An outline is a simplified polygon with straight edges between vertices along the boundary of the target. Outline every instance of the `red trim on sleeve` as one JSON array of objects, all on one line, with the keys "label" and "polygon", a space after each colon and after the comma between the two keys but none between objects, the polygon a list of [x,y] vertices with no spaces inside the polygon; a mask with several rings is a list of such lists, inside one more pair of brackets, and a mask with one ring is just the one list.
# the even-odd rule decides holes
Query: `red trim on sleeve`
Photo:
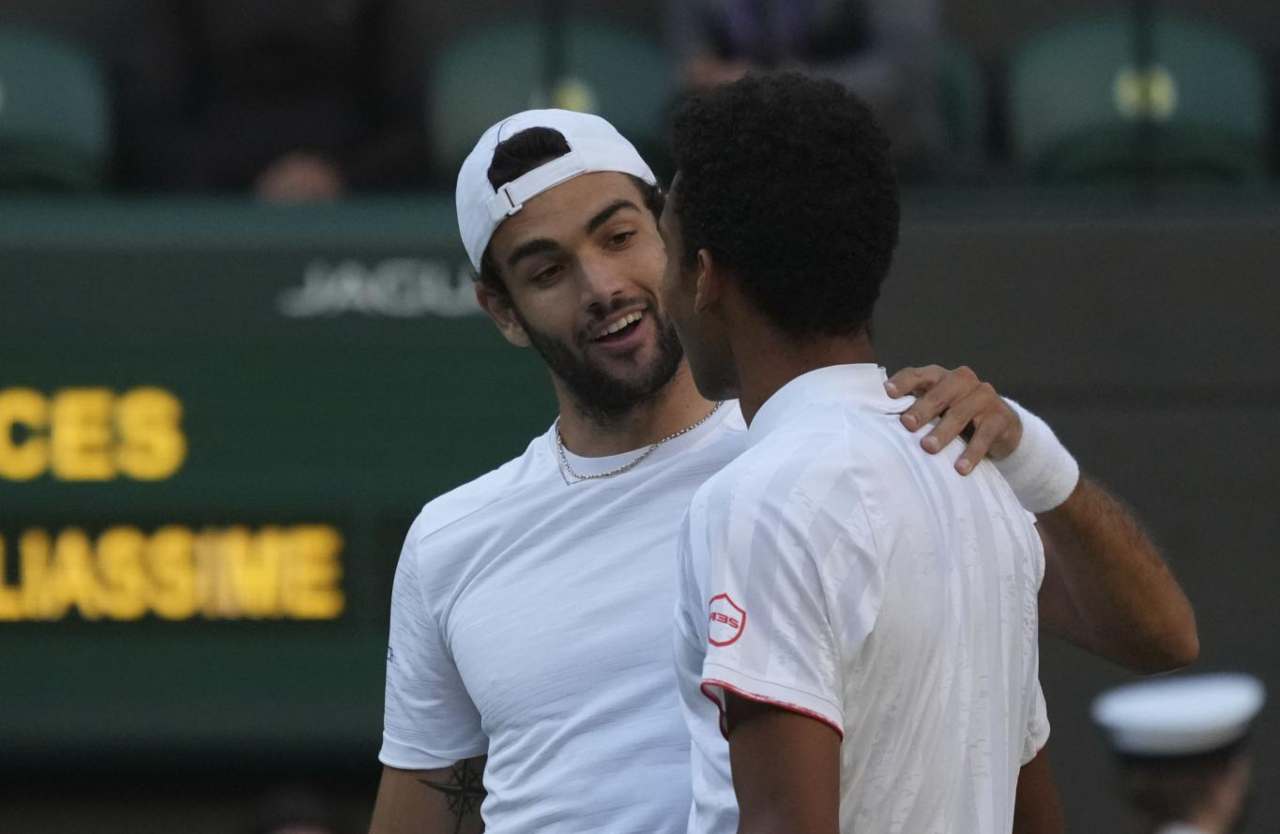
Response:
[{"label": "red trim on sleeve", "polygon": [[716,704],[720,715],[720,728],[723,736],[728,739],[725,710],[725,706],[721,698],[709,691],[711,687],[718,687],[746,700],[765,704],[818,721],[834,730],[843,742],[844,737],[843,728],[828,718],[814,711],[792,703],[777,700],[748,692],[720,679],[704,679],[700,685],[701,693]]}]

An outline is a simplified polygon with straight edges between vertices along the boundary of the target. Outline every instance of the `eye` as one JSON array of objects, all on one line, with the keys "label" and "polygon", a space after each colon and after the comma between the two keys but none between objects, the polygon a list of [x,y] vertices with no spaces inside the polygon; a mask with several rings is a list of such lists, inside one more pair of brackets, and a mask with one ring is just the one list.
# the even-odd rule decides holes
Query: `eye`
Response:
[{"label": "eye", "polygon": [[558,264],[554,264],[536,272],[532,278],[532,282],[538,284],[542,285],[552,282],[559,274],[562,267]]},{"label": "eye", "polygon": [[610,236],[608,240],[608,244],[610,248],[621,248],[627,245],[631,239],[635,236],[636,232],[632,230],[616,232]]}]

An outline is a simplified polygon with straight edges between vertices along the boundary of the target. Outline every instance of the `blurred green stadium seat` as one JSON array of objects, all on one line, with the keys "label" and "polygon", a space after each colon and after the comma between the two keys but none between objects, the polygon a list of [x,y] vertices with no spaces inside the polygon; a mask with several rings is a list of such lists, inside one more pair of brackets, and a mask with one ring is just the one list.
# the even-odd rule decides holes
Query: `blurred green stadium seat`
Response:
[{"label": "blurred green stadium seat", "polygon": [[946,150],[959,162],[969,165],[980,164],[985,152],[985,135],[987,120],[987,94],[981,67],[971,51],[957,40],[948,38],[943,41],[940,55],[938,85],[938,104],[941,115]]},{"label": "blurred green stadium seat", "polygon": [[1128,179],[1144,169],[1163,181],[1244,181],[1266,176],[1267,92],[1263,64],[1249,47],[1221,28],[1166,15],[1156,16],[1150,38],[1152,59],[1149,67],[1136,68],[1134,19],[1122,12],[1058,26],[1031,38],[1012,56],[1010,115],[1014,157],[1038,179],[1049,182],[1102,182]]},{"label": "blurred green stadium seat", "polygon": [[550,91],[545,89],[548,31],[541,23],[522,21],[499,23],[467,31],[437,57],[431,76],[431,103],[434,158],[442,177],[450,181],[482,132],[505,115],[534,107],[557,107],[597,113],[610,121],[647,156],[661,152],[666,112],[674,89],[671,62],[660,46],[634,31],[591,20],[569,19],[563,27],[563,72]]},{"label": "blurred green stadium seat", "polygon": [[88,190],[103,185],[110,142],[110,121],[106,86],[98,65],[88,54],[73,45],[26,27],[0,27],[0,189],[55,189]]}]

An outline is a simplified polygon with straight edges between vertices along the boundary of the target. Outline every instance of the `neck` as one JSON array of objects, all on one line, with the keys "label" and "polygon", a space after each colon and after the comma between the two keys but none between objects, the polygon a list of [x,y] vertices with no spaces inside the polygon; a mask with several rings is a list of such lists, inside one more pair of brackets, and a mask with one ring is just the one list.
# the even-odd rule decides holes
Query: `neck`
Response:
[{"label": "neck", "polygon": [[730,339],[740,385],[740,405],[744,418],[749,424],[762,405],[788,382],[810,371],[835,365],[876,362],[876,356],[865,329],[848,336],[825,336],[798,341],[781,333],[765,321],[758,320],[730,328],[736,335]]},{"label": "neck", "polygon": [[671,381],[653,396],[614,419],[602,421],[583,415],[575,406],[570,396],[556,379],[555,386],[559,407],[559,428],[565,447],[575,454],[592,457],[618,454],[650,445],[696,422],[706,416],[714,405],[698,394],[686,361],[681,363]]}]

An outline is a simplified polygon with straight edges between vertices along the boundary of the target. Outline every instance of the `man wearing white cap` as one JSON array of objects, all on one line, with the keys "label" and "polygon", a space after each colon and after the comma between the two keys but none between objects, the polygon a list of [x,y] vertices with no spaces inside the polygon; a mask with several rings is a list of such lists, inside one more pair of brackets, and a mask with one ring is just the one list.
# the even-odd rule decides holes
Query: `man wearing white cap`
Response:
[{"label": "man wearing white cap", "polygon": [[[559,419],[519,457],[426,505],[406,536],[393,591],[380,789],[372,829],[376,833],[480,830],[479,807],[489,832],[683,832],[690,805],[689,738],[680,713],[671,660],[676,530],[695,490],[743,449],[745,427],[736,403],[712,403],[699,397],[657,293],[667,256],[656,226],[663,198],[652,173],[632,146],[601,118],[562,111],[528,111],[486,130],[458,175],[458,222],[467,252],[478,273],[477,298],[508,342],[540,351],[559,403]],[[969,372],[912,368],[894,377],[902,392],[923,394],[904,406],[903,420],[930,453],[942,449],[971,423],[975,431],[955,466],[964,474],[988,452],[1007,459],[1029,495],[1049,493],[1085,509],[1048,570],[1045,626],[1135,668],[1163,668],[1187,662],[1195,650],[1194,620],[1176,583],[1128,515],[1081,487],[1073,462],[1042,423],[1015,413]]]},{"label": "man wearing white cap", "polygon": [[1104,731],[1117,758],[1124,796],[1141,818],[1143,834],[1227,834],[1240,830],[1244,818],[1250,773],[1250,759],[1245,749],[1250,725],[1266,699],[1261,681],[1244,674],[1216,674],[1181,677],[1126,685],[1102,694],[1093,704],[1093,718]]}]

